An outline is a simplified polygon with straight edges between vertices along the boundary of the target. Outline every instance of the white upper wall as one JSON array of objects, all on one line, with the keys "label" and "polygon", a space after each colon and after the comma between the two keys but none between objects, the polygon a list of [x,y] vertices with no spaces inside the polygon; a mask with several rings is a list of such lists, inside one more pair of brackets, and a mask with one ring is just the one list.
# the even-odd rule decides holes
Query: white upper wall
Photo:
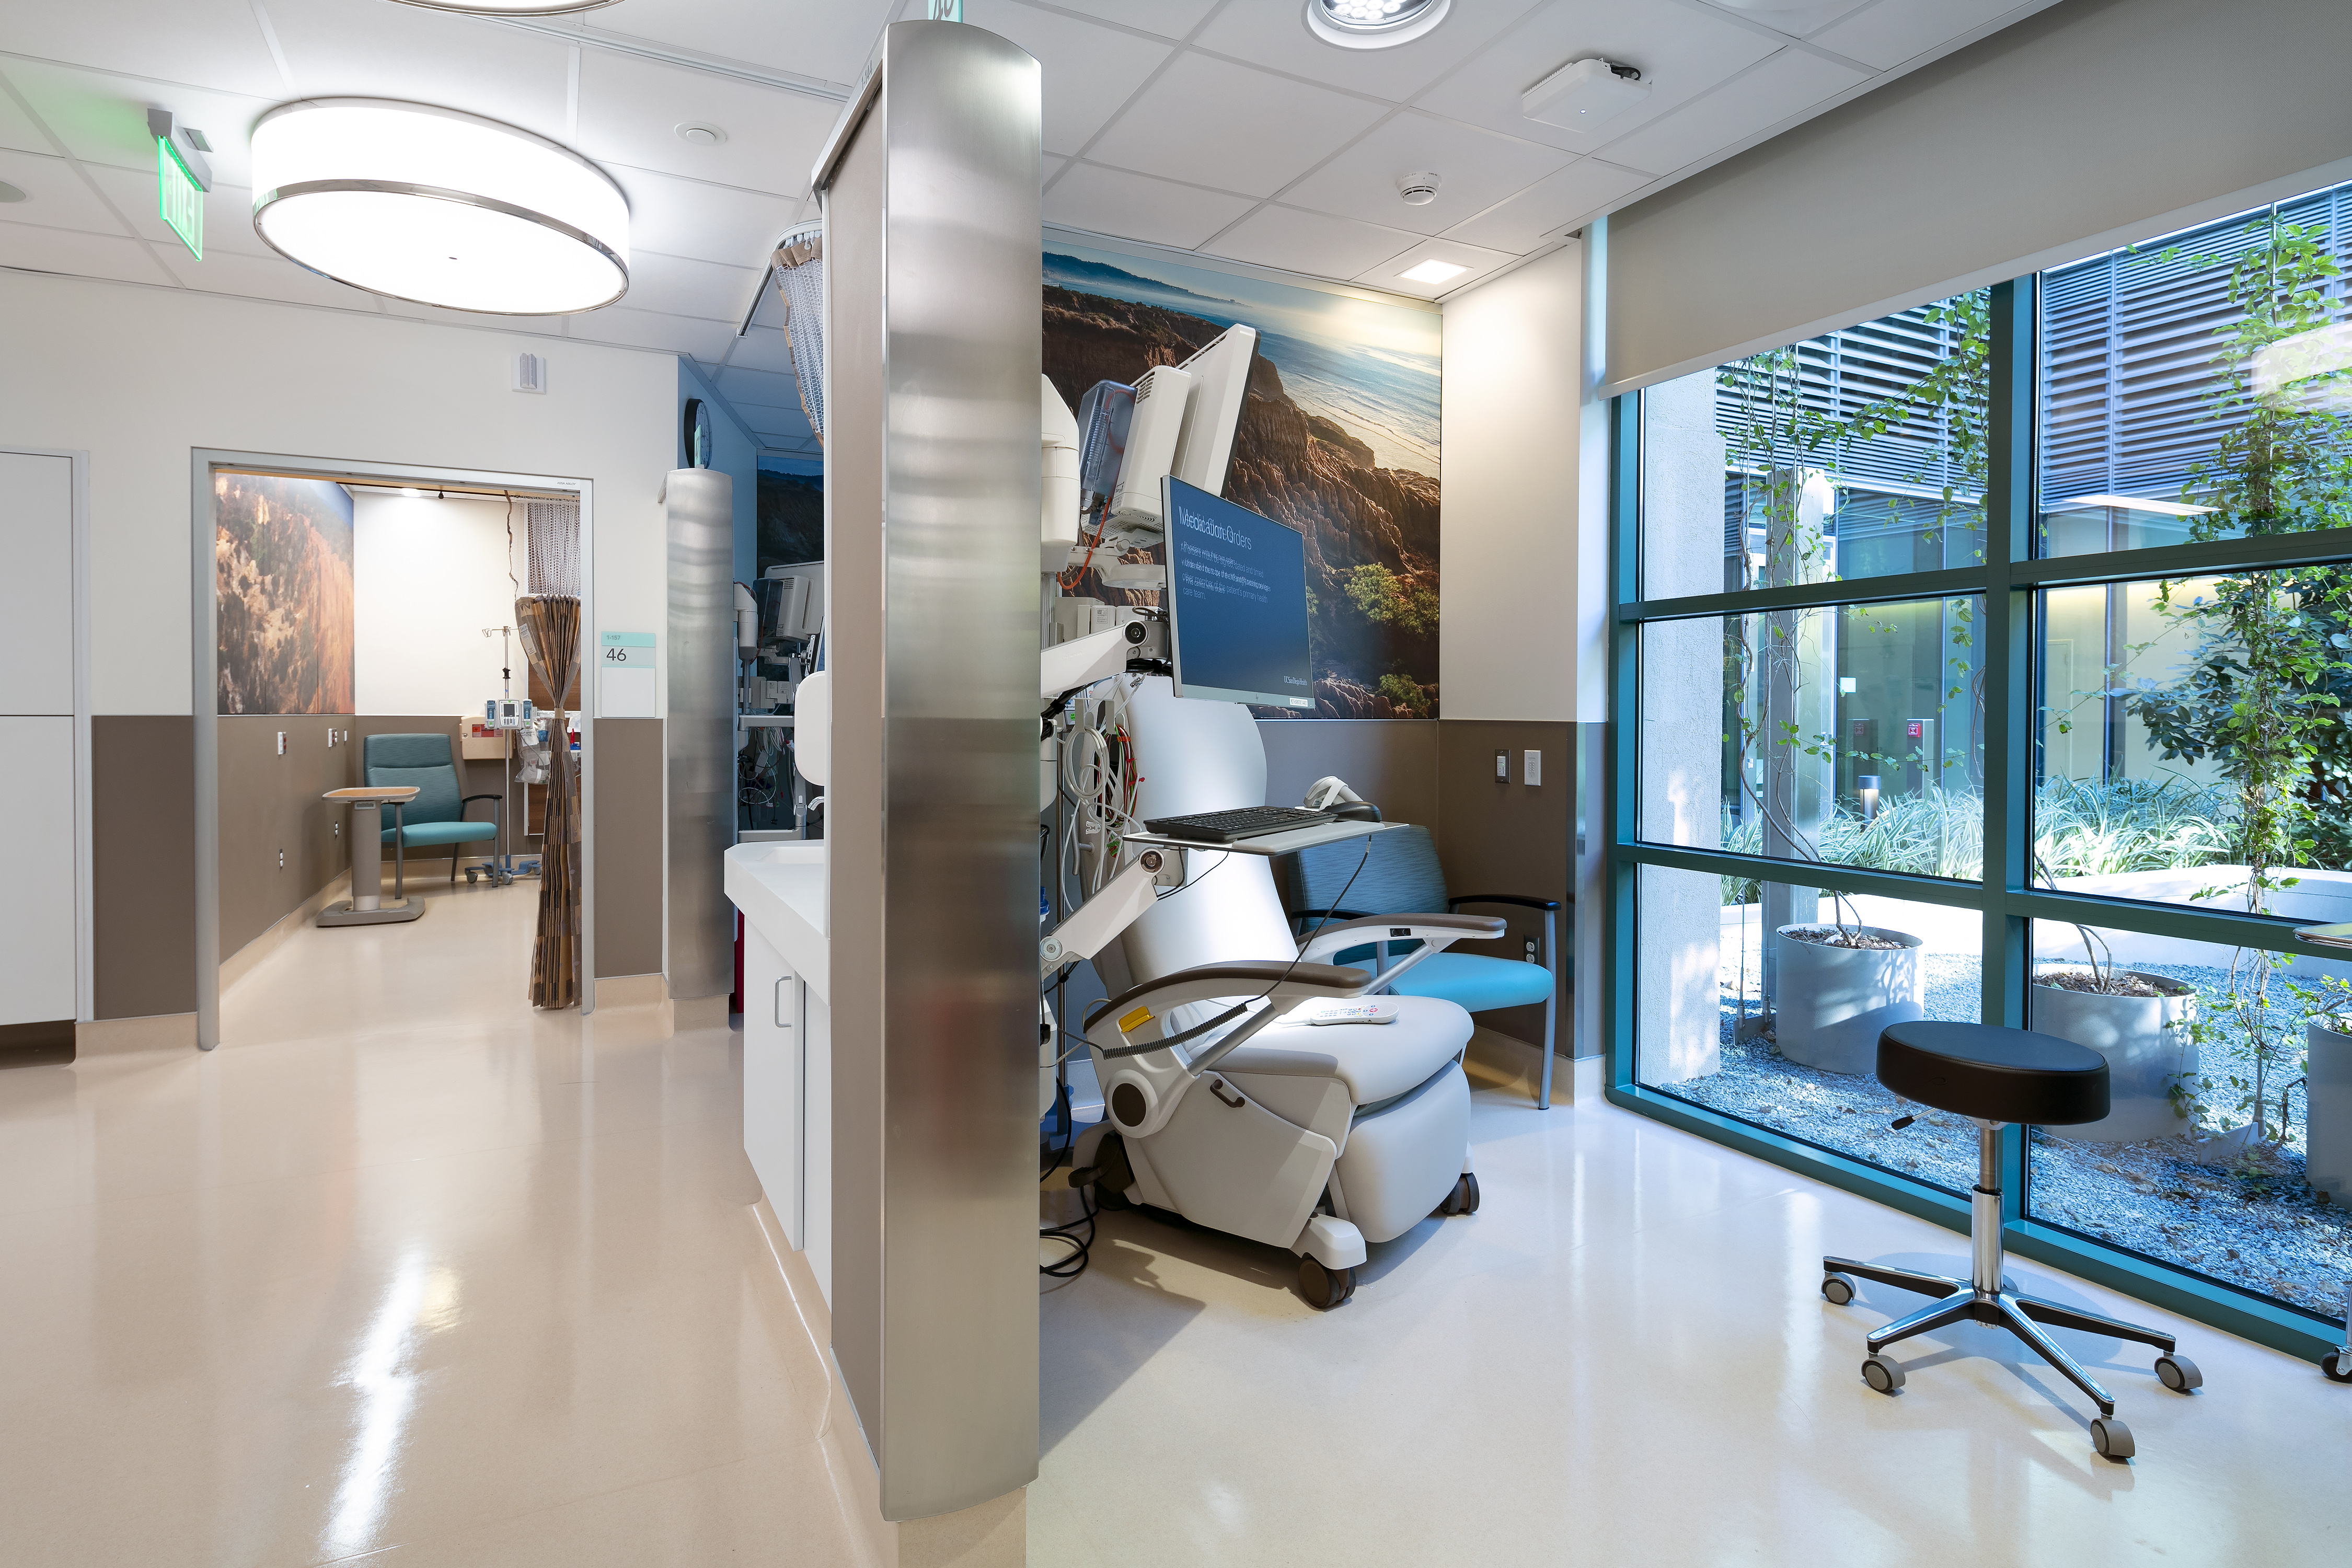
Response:
[{"label": "white upper wall", "polygon": [[480,715],[486,700],[499,693],[503,647],[510,652],[514,695],[528,695],[528,675],[520,644],[483,634],[483,628],[513,625],[515,602],[527,580],[522,504],[513,504],[514,554],[509,559],[509,503],[500,500],[453,496],[446,500],[362,490],[354,495],[354,680],[359,715]]},{"label": "white upper wall", "polygon": [[[594,626],[588,630],[663,631],[667,625],[667,561],[660,484],[675,460],[677,374],[672,354],[126,284],[0,270],[0,445],[89,450],[94,712],[167,714],[191,711],[193,452],[205,447],[336,461],[481,470],[593,481]],[[523,351],[549,358],[546,395],[510,392],[511,356]]]},{"label": "white upper wall", "polygon": [[1579,605],[1601,586],[1579,569],[1580,443],[1584,247],[1574,244],[1449,300],[1444,306],[1442,444],[1440,672],[1443,716],[1447,719],[1577,721],[1580,643],[1597,654],[1605,645]]}]

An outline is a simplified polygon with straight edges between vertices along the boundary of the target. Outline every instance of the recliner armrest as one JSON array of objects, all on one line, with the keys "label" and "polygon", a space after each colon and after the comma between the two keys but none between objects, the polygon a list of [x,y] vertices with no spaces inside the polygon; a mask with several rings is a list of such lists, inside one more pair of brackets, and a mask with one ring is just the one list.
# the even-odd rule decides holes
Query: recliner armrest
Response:
[{"label": "recliner armrest", "polygon": [[1456,909],[1465,904],[1501,904],[1524,908],[1549,910],[1556,910],[1563,907],[1560,901],[1516,895],[1488,894],[1448,898],[1448,910]]},{"label": "recliner armrest", "polygon": [[1082,1026],[1089,1032],[1103,1017],[1125,1017],[1140,1005],[1158,1016],[1182,1003],[1265,994],[1271,1002],[1289,1004],[1279,1008],[1282,1013],[1307,1000],[1354,998],[1367,989],[1373,977],[1365,970],[1305,962],[1288,963],[1276,961],[1201,965],[1137,985],[1087,1011]]},{"label": "recliner armrest", "polygon": [[1311,963],[1328,954],[1364,944],[1368,938],[1376,944],[1395,940],[1416,939],[1423,945],[1382,978],[1391,978],[1419,959],[1461,940],[1491,940],[1505,934],[1507,924],[1499,918],[1427,913],[1368,917],[1320,929],[1301,949],[1301,958]]}]

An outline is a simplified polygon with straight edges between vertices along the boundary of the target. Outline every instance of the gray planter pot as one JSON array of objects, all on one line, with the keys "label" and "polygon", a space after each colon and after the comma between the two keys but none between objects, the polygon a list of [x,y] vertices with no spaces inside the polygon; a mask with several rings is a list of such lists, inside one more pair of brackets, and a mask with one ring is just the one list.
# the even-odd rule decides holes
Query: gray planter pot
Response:
[{"label": "gray planter pot", "polygon": [[2326,1192],[2334,1202],[2352,1202],[2352,1033],[2342,1032],[2343,1018],[2335,1029],[2314,1024],[2307,1026],[2308,1137],[2306,1179],[2311,1187]]},{"label": "gray planter pot", "polygon": [[[2166,994],[2158,996],[2124,996],[2074,991],[2041,983],[2043,969],[2029,988],[2029,1028],[2090,1047],[2106,1058],[2110,1068],[2111,1113],[2095,1122],[2044,1128],[2049,1135],[2081,1142],[2117,1143],[2189,1136],[2195,1124],[2178,1112],[2169,1090],[2199,1068],[2199,1057],[2188,1027],[2195,1007],[2193,988],[2165,976],[2126,970]],[[2089,973],[2082,966],[2059,966],[2067,973]]]},{"label": "gray planter pot", "polygon": [[1888,1026],[1926,1017],[1921,938],[1882,927],[1859,927],[1865,935],[1902,942],[1895,948],[1846,948],[1795,939],[1790,932],[1834,929],[1819,925],[1790,925],[1775,931],[1775,1037],[1780,1054],[1791,1060],[1827,1072],[1865,1076],[1874,1071],[1879,1034]]}]

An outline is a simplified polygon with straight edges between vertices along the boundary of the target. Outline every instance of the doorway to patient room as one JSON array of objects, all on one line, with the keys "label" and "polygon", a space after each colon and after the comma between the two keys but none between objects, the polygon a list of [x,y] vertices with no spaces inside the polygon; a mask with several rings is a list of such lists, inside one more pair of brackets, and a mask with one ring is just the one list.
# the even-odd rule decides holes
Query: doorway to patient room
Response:
[{"label": "doorway to patient room", "polygon": [[553,1009],[581,1004],[586,889],[582,760],[592,741],[581,700],[589,574],[583,485],[497,474],[215,462],[200,486],[195,534],[213,568],[198,574],[198,626],[214,625],[198,706],[199,1033],[203,1045],[295,1035],[370,999],[351,995],[355,975],[408,1021],[462,1013],[499,993]]}]

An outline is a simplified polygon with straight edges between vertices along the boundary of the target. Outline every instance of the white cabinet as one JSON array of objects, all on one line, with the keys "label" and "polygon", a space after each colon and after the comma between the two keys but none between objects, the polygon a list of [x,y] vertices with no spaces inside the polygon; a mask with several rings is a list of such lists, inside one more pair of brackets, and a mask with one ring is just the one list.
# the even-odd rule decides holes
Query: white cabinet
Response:
[{"label": "white cabinet", "polygon": [[744,1149],[790,1244],[805,1254],[826,1298],[830,1302],[831,1163],[829,1013],[822,997],[802,979],[749,921],[744,929]]},{"label": "white cabinet", "polygon": [[0,451],[0,626],[6,629],[6,657],[0,659],[0,1025],[70,1020],[78,1015],[77,949],[83,911],[78,908],[78,795],[75,762],[73,460],[69,458]]}]

